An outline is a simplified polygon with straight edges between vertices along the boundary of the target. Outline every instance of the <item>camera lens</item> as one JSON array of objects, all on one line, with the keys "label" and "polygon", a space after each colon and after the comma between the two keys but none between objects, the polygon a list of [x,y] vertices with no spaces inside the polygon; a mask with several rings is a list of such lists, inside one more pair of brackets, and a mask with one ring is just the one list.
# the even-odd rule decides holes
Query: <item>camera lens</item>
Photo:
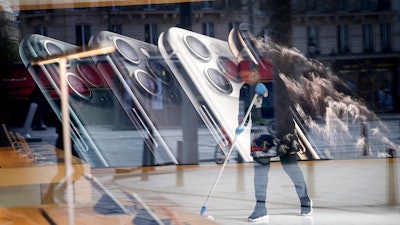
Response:
[{"label": "camera lens", "polygon": [[206,72],[206,76],[207,78],[215,88],[221,92],[227,94],[229,94],[233,91],[232,86],[227,78],[219,71],[212,68],[208,68]]},{"label": "camera lens", "polygon": [[189,48],[193,55],[203,60],[207,60],[206,61],[210,60],[211,56],[210,52],[209,51],[205,45],[199,40],[196,38],[192,36],[186,36],[185,40],[188,48]]},{"label": "camera lens", "polygon": [[135,64],[137,64],[141,61],[140,60],[139,56],[136,50],[125,41],[121,39],[116,39],[115,42],[116,47],[119,53],[127,60]]},{"label": "camera lens", "polygon": [[51,55],[61,55],[63,53],[62,49],[55,44],[51,42],[47,42],[45,45],[45,48],[48,54]]},{"label": "camera lens", "polygon": [[168,84],[168,85],[172,83],[172,76],[170,72],[165,65],[163,65],[160,61],[160,59],[150,59],[149,61],[148,59],[148,64],[147,64],[149,69],[154,76],[160,79],[163,83]]},{"label": "camera lens", "polygon": [[135,71],[135,76],[134,76],[137,82],[140,86],[142,88],[148,93],[155,96],[156,95],[159,93],[159,89],[157,84],[153,77],[144,71],[140,70],[136,70],[138,71]]},{"label": "camera lens", "polygon": [[85,99],[89,99],[91,96],[91,91],[83,80],[75,74],[71,73],[68,73],[67,76],[67,81],[70,87],[75,94]]},{"label": "camera lens", "polygon": [[84,64],[78,64],[77,69],[80,74],[87,82],[96,87],[100,86],[102,85],[102,81],[100,77],[99,71],[92,65],[83,63]]},{"label": "camera lens", "polygon": [[238,67],[236,63],[231,60],[227,57],[223,56],[219,56],[217,60],[217,63],[222,72],[223,73],[229,78],[237,82],[241,81],[240,80],[239,74],[238,71]]}]

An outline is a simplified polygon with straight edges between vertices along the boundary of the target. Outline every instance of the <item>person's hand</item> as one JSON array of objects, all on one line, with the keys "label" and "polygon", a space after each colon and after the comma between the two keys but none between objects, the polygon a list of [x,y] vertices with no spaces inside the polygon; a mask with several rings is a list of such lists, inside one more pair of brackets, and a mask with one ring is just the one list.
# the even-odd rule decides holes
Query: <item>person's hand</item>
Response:
[{"label": "person's hand", "polygon": [[256,85],[255,92],[258,94],[262,96],[267,97],[268,95],[268,91],[266,87],[263,83],[259,83]]},{"label": "person's hand", "polygon": [[235,131],[235,132],[236,135],[240,135],[242,133],[244,133],[242,132],[246,129],[245,128],[244,126],[238,126]]}]

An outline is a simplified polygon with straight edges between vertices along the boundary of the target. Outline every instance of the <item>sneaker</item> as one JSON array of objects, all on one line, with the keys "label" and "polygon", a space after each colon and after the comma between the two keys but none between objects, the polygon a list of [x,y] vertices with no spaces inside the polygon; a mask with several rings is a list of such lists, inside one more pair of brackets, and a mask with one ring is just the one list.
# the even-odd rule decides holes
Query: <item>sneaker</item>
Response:
[{"label": "sneaker", "polygon": [[312,205],[312,200],[308,198],[308,201],[306,202],[302,202],[301,207],[301,215],[304,216],[311,215],[313,210]]},{"label": "sneaker", "polygon": [[248,218],[248,221],[251,222],[258,222],[267,221],[268,217],[268,215],[265,204],[265,201],[257,201],[253,212]]},{"label": "sneaker", "polygon": [[268,214],[261,215],[257,215],[254,211],[248,218],[248,222],[263,222],[268,221]]}]

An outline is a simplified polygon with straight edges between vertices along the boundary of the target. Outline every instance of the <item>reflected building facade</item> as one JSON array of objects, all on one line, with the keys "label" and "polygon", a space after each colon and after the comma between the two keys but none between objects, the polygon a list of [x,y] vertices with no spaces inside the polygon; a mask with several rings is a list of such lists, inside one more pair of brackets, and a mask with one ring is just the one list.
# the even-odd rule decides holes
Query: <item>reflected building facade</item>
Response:
[{"label": "reflected building facade", "polygon": [[[48,36],[85,47],[90,36],[100,31],[107,30],[154,44],[156,44],[160,33],[166,31],[169,27],[180,26],[181,15],[180,4],[175,3],[173,4],[154,4],[134,6],[116,6],[96,8],[52,9],[48,10],[22,11],[20,17],[22,34],[25,35],[32,33],[37,33]],[[247,5],[238,1],[204,1],[206,2],[191,3],[191,15],[182,15],[191,20],[192,27],[188,28],[196,32],[221,39],[226,39],[229,31],[235,22],[247,22],[247,10],[246,9]],[[181,14],[188,14],[185,11]]]},{"label": "reflected building facade", "polygon": [[399,112],[399,83],[400,21],[400,2],[391,0],[368,0],[356,1],[334,0],[323,1],[312,0],[310,1],[293,1],[292,11],[293,45],[301,51],[330,67],[361,97],[366,101],[367,106],[377,112]]},{"label": "reflected building facade", "polygon": [[[400,2],[393,0],[359,0],[355,1],[335,0],[313,0],[309,1],[299,0],[291,0],[291,44],[309,57],[315,58],[334,70],[352,88],[367,102],[367,106],[377,112],[398,112],[400,108],[399,71],[400,33]],[[219,1],[192,2],[190,11],[181,11],[179,3],[167,4],[153,4],[134,6],[119,6],[87,8],[53,9],[26,11],[21,11],[19,15],[21,38],[33,33],[41,34],[86,48],[90,37],[100,31],[107,30],[150,43],[157,44],[158,35],[174,26],[181,26],[182,18],[191,24],[190,30],[226,41],[230,29],[237,24],[243,22],[250,23],[263,28],[268,27],[268,14],[265,10],[270,3],[261,1],[219,0]]]},{"label": "reflected building facade", "polygon": [[5,10],[7,11],[0,11],[0,33],[1,35],[9,38],[12,42],[19,43],[20,37],[20,31],[19,27],[18,14],[15,12]]}]

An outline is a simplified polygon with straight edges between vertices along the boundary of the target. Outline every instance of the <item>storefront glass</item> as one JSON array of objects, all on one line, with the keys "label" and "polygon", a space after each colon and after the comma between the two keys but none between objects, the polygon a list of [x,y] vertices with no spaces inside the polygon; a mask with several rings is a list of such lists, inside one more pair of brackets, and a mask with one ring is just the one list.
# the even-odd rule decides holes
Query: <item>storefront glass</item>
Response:
[{"label": "storefront glass", "polygon": [[[2,109],[0,115],[2,125],[0,167],[2,183],[0,189],[10,195],[0,195],[0,221],[20,220],[24,224],[29,219],[16,217],[20,206],[25,206],[23,214],[42,215],[33,222],[56,224],[53,220],[74,218],[73,203],[78,209],[78,220],[88,215],[101,218],[100,224],[114,220],[124,224],[127,218],[131,224],[148,224],[143,217],[156,224],[179,224],[167,204],[155,205],[157,216],[151,211],[138,195],[126,191],[136,190],[124,180],[125,175],[136,182],[149,180],[149,174],[163,177],[152,188],[153,192],[163,192],[163,183],[171,182],[171,176],[164,178],[163,173],[176,176],[176,186],[181,185],[182,167],[213,163],[221,164],[231,149],[233,153],[230,160],[252,166],[254,144],[262,134],[275,135],[275,109],[281,96],[275,95],[274,79],[281,78],[288,92],[290,119],[300,140],[301,150],[297,154],[299,161],[357,159],[395,158],[398,146],[392,131],[394,126],[381,126],[380,115],[389,116],[392,123],[400,108],[399,79],[399,39],[397,2],[387,5],[385,1],[364,1],[360,3],[328,0],[329,4],[320,4],[315,1],[246,1],[240,0],[192,1],[156,0],[60,0],[20,1],[0,0],[0,92]],[[269,96],[261,101],[239,72],[245,69],[258,74],[269,91]],[[251,119],[243,119],[247,125],[241,135],[235,133],[245,114],[241,110],[251,103]],[[212,220],[195,217],[180,224],[214,224]],[[107,183],[115,189],[111,192],[102,184]],[[96,177],[97,172],[104,179],[100,182]],[[123,217],[106,217],[109,213]],[[146,186],[137,188],[145,193]],[[238,179],[244,179],[241,173],[237,173]]]}]

